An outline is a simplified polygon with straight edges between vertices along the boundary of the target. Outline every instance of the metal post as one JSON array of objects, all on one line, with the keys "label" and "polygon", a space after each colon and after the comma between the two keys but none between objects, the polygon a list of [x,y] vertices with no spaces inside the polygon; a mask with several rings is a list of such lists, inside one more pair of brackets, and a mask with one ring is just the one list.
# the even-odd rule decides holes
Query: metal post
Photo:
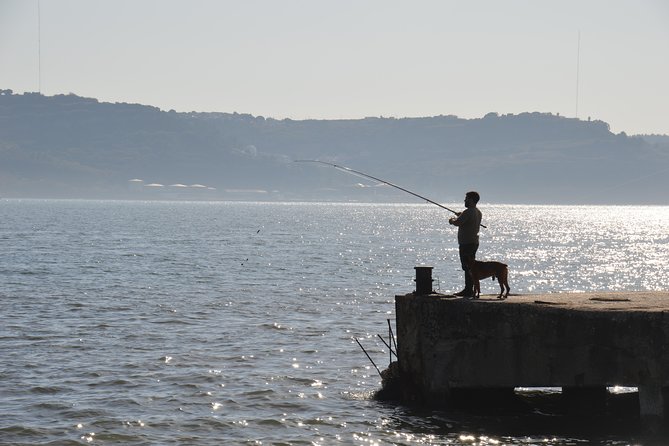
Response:
[{"label": "metal post", "polygon": [[432,271],[433,267],[429,266],[415,266],[416,274],[416,289],[414,294],[419,295],[425,295],[433,293],[432,286]]}]

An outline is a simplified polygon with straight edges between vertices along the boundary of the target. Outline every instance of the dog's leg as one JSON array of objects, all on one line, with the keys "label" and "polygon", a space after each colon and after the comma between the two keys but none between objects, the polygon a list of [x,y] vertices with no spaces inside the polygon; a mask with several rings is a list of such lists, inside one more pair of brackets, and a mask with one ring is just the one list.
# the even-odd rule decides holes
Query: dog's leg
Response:
[{"label": "dog's leg", "polygon": [[[499,298],[504,299],[508,297],[510,290],[510,288],[508,282],[508,269],[504,267],[503,274],[498,279],[501,289],[502,287],[502,291],[500,294]],[[502,298],[502,293],[504,291],[504,287],[506,288],[506,292]]]},{"label": "dog's leg", "polygon": [[493,281],[497,280],[499,284],[501,289],[500,293],[497,297],[498,299],[502,299],[503,288],[502,285],[502,276],[500,273],[500,271],[496,272],[491,276]]},{"label": "dog's leg", "polygon": [[480,296],[480,280],[477,273],[476,275],[473,275],[474,287],[474,299],[478,299]]}]

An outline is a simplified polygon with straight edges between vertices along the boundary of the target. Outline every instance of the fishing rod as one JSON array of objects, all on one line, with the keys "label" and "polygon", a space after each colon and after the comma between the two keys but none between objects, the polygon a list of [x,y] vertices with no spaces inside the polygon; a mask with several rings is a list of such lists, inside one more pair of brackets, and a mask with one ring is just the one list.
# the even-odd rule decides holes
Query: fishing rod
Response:
[{"label": "fishing rod", "polygon": [[[318,163],[336,168],[345,172],[371,179],[395,188],[419,198],[455,214],[459,216],[461,214],[439,203],[413,192],[400,186],[387,181],[348,167],[336,164],[318,160],[296,160],[293,162],[305,162]],[[480,226],[486,228],[482,223]]]}]

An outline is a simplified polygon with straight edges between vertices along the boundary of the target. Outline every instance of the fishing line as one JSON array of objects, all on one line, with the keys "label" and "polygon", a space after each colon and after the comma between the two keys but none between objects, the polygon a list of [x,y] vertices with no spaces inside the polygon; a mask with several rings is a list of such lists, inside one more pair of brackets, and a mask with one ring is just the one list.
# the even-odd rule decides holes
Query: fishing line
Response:
[{"label": "fishing line", "polygon": [[[245,262],[248,262],[249,261],[249,257],[245,258],[247,259],[241,261],[241,266],[244,266]],[[258,229],[255,234],[259,234],[262,228],[260,229]]]},{"label": "fishing line", "polygon": [[[360,171],[355,170],[348,167],[336,164],[318,160],[296,160],[293,162],[301,162],[318,163],[336,168],[337,169],[355,175],[374,180],[392,187],[424,200],[439,207],[460,216],[460,213],[440,204],[440,203],[434,201],[400,186],[382,179],[373,176]],[[482,223],[480,226],[486,228]]]}]

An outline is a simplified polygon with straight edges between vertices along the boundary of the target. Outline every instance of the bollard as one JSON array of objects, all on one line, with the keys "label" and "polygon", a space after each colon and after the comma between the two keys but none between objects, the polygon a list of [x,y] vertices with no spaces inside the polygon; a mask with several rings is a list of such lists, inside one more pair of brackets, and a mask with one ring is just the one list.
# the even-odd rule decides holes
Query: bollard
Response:
[{"label": "bollard", "polygon": [[415,266],[416,274],[416,289],[414,294],[419,295],[425,295],[433,293],[432,286],[433,279],[432,278],[432,271],[433,267],[429,266]]}]

